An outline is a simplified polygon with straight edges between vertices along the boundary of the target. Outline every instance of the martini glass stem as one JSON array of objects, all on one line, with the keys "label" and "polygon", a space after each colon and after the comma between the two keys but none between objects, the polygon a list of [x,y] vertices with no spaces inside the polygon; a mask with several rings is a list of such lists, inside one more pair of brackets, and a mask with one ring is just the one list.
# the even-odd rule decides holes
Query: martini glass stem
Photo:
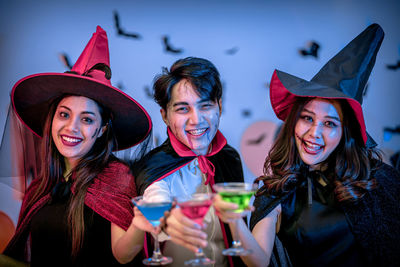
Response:
[{"label": "martini glass stem", "polygon": [[232,243],[233,247],[236,248],[241,248],[242,246],[241,242],[239,241],[241,240],[233,240]]},{"label": "martini glass stem", "polygon": [[232,236],[233,242],[232,240],[232,245],[230,248],[226,249],[221,253],[226,256],[244,256],[252,253],[252,250],[250,249],[245,249],[242,244],[240,240],[239,231],[239,221],[240,219],[236,220],[235,221],[235,225],[232,227],[235,229],[231,229],[232,231]]},{"label": "martini glass stem", "polygon": [[172,258],[163,256],[160,249],[159,245],[158,236],[153,234],[152,235],[154,238],[154,246],[153,253],[151,258],[144,259],[143,262],[146,265],[164,265],[172,263]]},{"label": "martini glass stem", "polygon": [[196,252],[195,253],[196,258],[186,261],[185,260],[185,265],[196,266],[207,266],[212,265],[216,262],[207,258],[203,251],[201,247],[198,247]]},{"label": "martini glass stem", "polygon": [[198,247],[197,252],[195,254],[197,259],[200,261],[205,258],[205,255],[201,247]]},{"label": "martini glass stem", "polygon": [[158,235],[152,234],[152,235],[154,238],[154,248],[152,258],[153,259],[156,261],[161,259],[163,256],[161,252],[159,243],[158,239]]},{"label": "martini glass stem", "polygon": [[234,229],[232,245],[235,248],[241,248],[242,246],[239,236],[239,230],[238,232],[239,223],[237,219],[235,222]]}]

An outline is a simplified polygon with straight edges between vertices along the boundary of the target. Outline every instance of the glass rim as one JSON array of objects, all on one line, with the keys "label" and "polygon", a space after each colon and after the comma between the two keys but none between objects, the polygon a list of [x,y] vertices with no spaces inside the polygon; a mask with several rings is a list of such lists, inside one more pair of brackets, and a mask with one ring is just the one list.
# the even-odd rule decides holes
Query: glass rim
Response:
[{"label": "glass rim", "polygon": [[140,196],[138,196],[131,198],[131,202],[132,201],[134,205],[142,205],[136,202],[142,201],[140,202],[142,203],[149,204],[153,203],[154,204],[171,203],[173,202],[173,200],[172,198],[168,199],[155,199],[157,200],[151,199],[153,200],[144,199],[144,196],[142,195]]},{"label": "glass rim", "polygon": [[[173,199],[178,203],[182,203],[190,201],[201,201],[208,200],[208,199],[212,200],[215,195],[215,193],[210,192],[207,192],[203,193],[194,193],[189,195],[181,196],[174,196]],[[193,197],[194,196],[196,197]]]},{"label": "glass rim", "polygon": [[216,183],[213,185],[213,189],[218,192],[222,190],[227,191],[243,190],[250,191],[254,191],[258,189],[257,184],[249,182],[222,182],[220,183]]}]

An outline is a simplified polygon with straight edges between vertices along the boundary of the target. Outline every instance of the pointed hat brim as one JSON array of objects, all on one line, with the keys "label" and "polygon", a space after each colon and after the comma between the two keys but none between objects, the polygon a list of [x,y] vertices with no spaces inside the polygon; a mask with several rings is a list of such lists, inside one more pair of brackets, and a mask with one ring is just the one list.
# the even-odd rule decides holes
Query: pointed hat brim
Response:
[{"label": "pointed hat brim", "polygon": [[63,95],[78,95],[90,98],[110,109],[113,114],[113,128],[118,144],[117,150],[125,149],[133,146],[145,139],[150,132],[152,127],[152,123],[150,117],[144,108],[136,101],[131,97],[120,90],[112,86],[90,77],[67,73],[40,73],[25,77],[18,81],[14,86],[12,90],[11,97],[12,104],[17,115],[26,126],[34,133],[41,138],[45,119],[48,113],[51,102],[55,99]]},{"label": "pointed hat brim", "polygon": [[285,121],[295,102],[299,97],[303,97],[316,98],[314,97],[329,99],[345,99],[349,104],[353,110],[360,127],[360,131],[365,145],[369,147],[377,146],[375,142],[367,133],[362,108],[360,103],[337,89],[302,79],[279,70],[275,70],[272,76],[270,86],[270,99],[272,107],[277,117],[283,121]]}]

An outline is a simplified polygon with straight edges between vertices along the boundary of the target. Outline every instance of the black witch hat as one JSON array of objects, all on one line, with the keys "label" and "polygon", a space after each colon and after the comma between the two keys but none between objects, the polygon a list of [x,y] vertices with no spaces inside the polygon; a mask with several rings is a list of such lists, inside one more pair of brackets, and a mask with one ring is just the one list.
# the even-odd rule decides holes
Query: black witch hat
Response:
[{"label": "black witch hat", "polygon": [[369,77],[375,63],[376,57],[384,37],[383,29],[377,24],[373,24],[368,27],[323,66],[321,70],[309,81],[304,80],[284,72],[277,70],[274,71],[270,85],[270,96],[271,104],[275,113],[279,119],[285,120],[298,97],[316,97],[332,99],[343,99],[347,100],[354,112],[360,126],[361,135],[366,146],[371,147],[377,146],[375,142],[367,133],[361,104],[364,90]]}]

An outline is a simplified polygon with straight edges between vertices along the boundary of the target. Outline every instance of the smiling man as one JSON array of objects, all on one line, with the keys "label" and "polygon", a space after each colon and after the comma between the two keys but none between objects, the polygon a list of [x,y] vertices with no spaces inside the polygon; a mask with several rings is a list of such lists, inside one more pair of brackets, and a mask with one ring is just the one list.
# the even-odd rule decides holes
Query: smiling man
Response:
[{"label": "smiling man", "polygon": [[[156,77],[154,84],[154,98],[161,108],[161,115],[167,127],[168,138],[163,144],[152,151],[142,160],[134,166],[134,170],[139,193],[150,199],[167,199],[179,196],[189,196],[195,193],[201,193],[212,192],[212,184],[219,182],[243,182],[243,173],[240,157],[236,150],[229,146],[225,138],[218,129],[221,112],[221,105],[222,89],[218,70],[209,60],[199,58],[189,57],[177,61],[171,66],[170,70],[164,69],[164,73]],[[222,250],[230,244],[231,238],[229,227],[218,219],[212,207],[204,219],[207,225],[206,229],[194,230],[194,222],[181,215],[181,219],[176,222],[176,229],[190,229],[190,232],[169,232],[173,242],[167,241],[165,245],[163,254],[173,257],[173,266],[183,266],[184,261],[194,257],[194,252],[186,248],[192,248],[191,238],[203,231],[207,234],[207,245],[204,249],[205,255],[215,261],[215,266],[225,266],[234,264],[231,258],[227,258],[222,255]]]}]

